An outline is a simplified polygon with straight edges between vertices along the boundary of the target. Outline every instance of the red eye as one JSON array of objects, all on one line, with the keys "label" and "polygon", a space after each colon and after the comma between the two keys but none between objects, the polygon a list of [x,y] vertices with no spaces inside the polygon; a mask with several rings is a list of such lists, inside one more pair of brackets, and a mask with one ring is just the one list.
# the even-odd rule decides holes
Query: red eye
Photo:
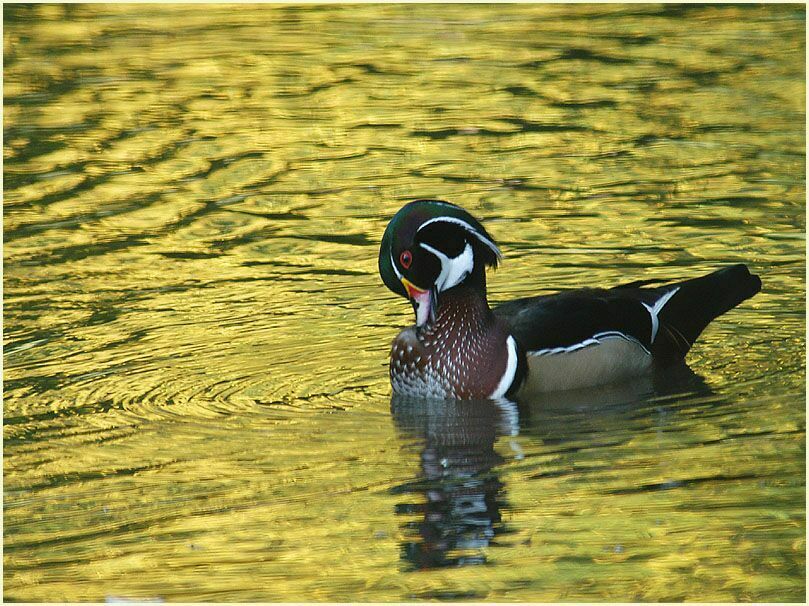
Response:
[{"label": "red eye", "polygon": [[404,250],[400,255],[400,263],[405,269],[409,268],[412,262],[412,253],[408,250]]}]

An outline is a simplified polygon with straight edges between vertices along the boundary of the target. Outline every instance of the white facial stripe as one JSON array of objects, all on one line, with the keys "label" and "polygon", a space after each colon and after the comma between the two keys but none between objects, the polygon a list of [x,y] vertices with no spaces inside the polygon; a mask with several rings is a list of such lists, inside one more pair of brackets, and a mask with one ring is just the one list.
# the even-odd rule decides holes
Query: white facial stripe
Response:
[{"label": "white facial stripe", "polygon": [[481,242],[488,247],[494,252],[498,259],[502,258],[502,254],[497,246],[490,240],[484,236],[466,221],[452,217],[444,216],[431,219],[422,224],[417,231],[421,231],[426,226],[436,222],[443,222],[456,224],[461,226],[468,232],[476,237]]},{"label": "white facial stripe", "polygon": [[498,385],[489,397],[495,399],[504,396],[510,387],[513,381],[517,370],[518,360],[516,345],[513,337],[510,334],[507,339],[508,357],[507,365],[504,373]]},{"label": "white facial stripe", "polygon": [[474,266],[474,255],[471,245],[467,242],[463,252],[456,257],[451,258],[433,247],[424,243],[419,243],[420,247],[434,255],[440,260],[442,269],[440,274],[436,280],[436,287],[438,292],[442,292],[455,286],[465,279],[465,277],[471,273]]},{"label": "white facial stripe", "polygon": [[645,303],[642,303],[650,313],[651,319],[651,335],[650,342],[653,343],[656,337],[659,327],[659,319],[658,317],[660,312],[663,308],[679,289],[681,287],[677,287],[661,296],[652,306]]},{"label": "white facial stripe", "polygon": [[391,265],[395,274],[400,281],[402,280],[403,276],[399,271],[394,260],[393,255],[391,250],[390,255]]}]

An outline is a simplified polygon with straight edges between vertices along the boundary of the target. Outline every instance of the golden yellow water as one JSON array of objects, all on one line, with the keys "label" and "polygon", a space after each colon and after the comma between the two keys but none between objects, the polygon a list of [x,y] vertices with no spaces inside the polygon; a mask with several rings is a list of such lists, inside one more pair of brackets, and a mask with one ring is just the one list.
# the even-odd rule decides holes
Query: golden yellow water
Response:
[{"label": "golden yellow water", "polygon": [[[120,598],[174,601],[401,601],[424,599],[520,601],[802,601],[805,594],[805,8],[801,5],[135,5],[4,5],[4,599],[14,601],[113,601]],[[688,278],[740,261],[762,276],[763,292],[711,325],[688,358],[694,373],[663,387],[641,381],[631,387],[552,396],[513,407],[485,402],[444,405],[391,401],[386,369],[389,341],[412,317],[408,305],[384,289],[376,273],[377,246],[387,220],[406,200],[435,196],[461,204],[480,217],[505,252],[505,262],[490,278],[491,300],[647,278]]]}]

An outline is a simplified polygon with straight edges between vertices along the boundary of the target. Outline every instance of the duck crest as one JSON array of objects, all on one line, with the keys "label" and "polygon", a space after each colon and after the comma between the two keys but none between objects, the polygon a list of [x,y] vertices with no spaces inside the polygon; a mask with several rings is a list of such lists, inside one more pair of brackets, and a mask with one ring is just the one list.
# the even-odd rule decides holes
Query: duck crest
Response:
[{"label": "duck crest", "polygon": [[468,287],[460,286],[444,293],[436,319],[433,323],[419,328],[410,327],[402,331],[393,342],[391,353],[390,376],[394,392],[404,395],[448,399],[464,399],[486,394],[496,397],[502,396],[510,386],[512,377],[508,377],[507,384],[503,385],[506,374],[514,375],[512,357],[516,359],[516,351],[506,326],[492,314],[485,300]]}]

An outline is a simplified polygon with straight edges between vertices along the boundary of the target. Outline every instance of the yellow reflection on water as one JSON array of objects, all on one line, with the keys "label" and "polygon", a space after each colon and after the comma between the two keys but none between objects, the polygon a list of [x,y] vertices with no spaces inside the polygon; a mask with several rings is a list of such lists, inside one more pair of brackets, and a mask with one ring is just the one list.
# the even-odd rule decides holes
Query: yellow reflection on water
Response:
[{"label": "yellow reflection on water", "polygon": [[[190,601],[629,600],[793,601],[804,594],[805,170],[805,14],[796,5],[406,5],[40,5],[4,6],[4,598],[27,601],[79,601],[121,597]],[[618,404],[597,393],[586,402],[535,402],[513,416],[490,409],[411,411],[404,421],[390,406],[386,363],[390,340],[410,318],[410,307],[384,290],[376,273],[377,246],[387,220],[407,199],[438,196],[462,204],[483,220],[507,256],[489,282],[492,301],[586,285],[687,277],[742,261],[763,275],[764,291],[711,326],[689,358],[706,389],[663,395],[638,391]],[[483,517],[456,517],[451,505],[476,509],[483,498]],[[437,451],[449,462],[439,474],[427,461]],[[436,530],[459,540],[433,541]]]}]

